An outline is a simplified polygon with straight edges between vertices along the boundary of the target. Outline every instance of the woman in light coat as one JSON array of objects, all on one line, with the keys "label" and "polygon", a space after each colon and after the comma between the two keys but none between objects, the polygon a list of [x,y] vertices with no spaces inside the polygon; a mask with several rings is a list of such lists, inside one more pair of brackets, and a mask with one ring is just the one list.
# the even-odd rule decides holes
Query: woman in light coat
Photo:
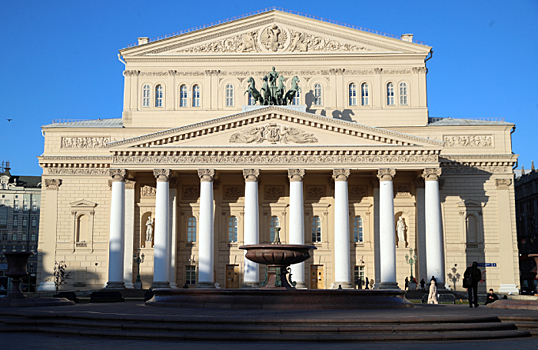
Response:
[{"label": "woman in light coat", "polygon": [[438,298],[437,293],[436,282],[435,280],[431,280],[430,289],[429,288],[428,304],[438,304]]}]

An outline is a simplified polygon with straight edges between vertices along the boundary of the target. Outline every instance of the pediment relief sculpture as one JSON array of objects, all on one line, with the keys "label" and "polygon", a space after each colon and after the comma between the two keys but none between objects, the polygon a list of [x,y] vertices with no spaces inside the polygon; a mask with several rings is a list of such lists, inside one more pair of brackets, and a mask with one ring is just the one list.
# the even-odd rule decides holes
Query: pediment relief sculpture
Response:
[{"label": "pediment relief sculpture", "polygon": [[262,143],[266,141],[274,144],[279,143],[317,143],[318,141],[316,137],[297,128],[282,126],[275,123],[270,123],[264,126],[254,127],[232,135],[229,140],[230,143]]}]

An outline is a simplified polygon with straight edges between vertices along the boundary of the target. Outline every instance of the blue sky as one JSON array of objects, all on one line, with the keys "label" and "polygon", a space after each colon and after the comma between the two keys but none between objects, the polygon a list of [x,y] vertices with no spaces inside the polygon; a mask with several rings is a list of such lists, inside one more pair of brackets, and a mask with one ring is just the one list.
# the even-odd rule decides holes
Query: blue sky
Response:
[{"label": "blue sky", "polygon": [[370,1],[278,1],[268,2],[136,0],[124,1],[102,0],[40,1],[0,1],[0,38],[2,45],[0,52],[0,104],[0,160],[10,161],[13,175],[41,175],[36,157],[44,151],[40,127],[56,119],[121,118],[123,91],[123,64],[117,60],[118,50],[136,41],[137,37],[146,36],[151,38],[274,6],[397,35],[413,32],[414,38],[434,47],[434,56],[428,63],[428,92],[430,117],[461,117],[502,118],[517,125],[513,138],[513,151],[520,155],[519,164],[529,168],[532,160],[537,160],[538,114],[538,0],[496,1]]}]

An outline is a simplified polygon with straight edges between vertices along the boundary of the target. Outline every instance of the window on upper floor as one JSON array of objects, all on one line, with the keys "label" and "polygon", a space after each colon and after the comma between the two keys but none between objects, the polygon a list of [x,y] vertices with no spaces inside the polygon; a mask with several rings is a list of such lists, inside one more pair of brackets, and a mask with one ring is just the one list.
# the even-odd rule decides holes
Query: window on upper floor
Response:
[{"label": "window on upper floor", "polygon": [[321,242],[321,220],[319,216],[314,216],[312,219],[312,242]]},{"label": "window on upper floor", "polygon": [[301,101],[301,94],[299,89],[295,94],[294,97],[292,104],[295,105],[299,105],[301,104],[300,99]]},{"label": "window on upper floor", "polygon": [[187,241],[190,242],[196,242],[197,226],[197,221],[195,217],[193,216],[192,216],[188,218],[187,223]]},{"label": "window on upper floor", "polygon": [[193,91],[192,106],[195,107],[200,107],[200,89],[199,85],[194,85],[193,87]]},{"label": "window on upper floor", "polygon": [[369,87],[367,83],[363,83],[361,86],[361,104],[362,106],[366,106],[369,105]]},{"label": "window on upper floor", "polygon": [[28,219],[27,217],[23,217],[22,224],[23,227],[27,227],[28,223]]},{"label": "window on upper floor", "polygon": [[7,228],[7,227],[8,207],[4,206],[0,206],[0,228]]},{"label": "window on upper floor", "polygon": [[234,86],[231,84],[227,84],[226,87],[226,106],[229,107],[233,107],[234,105]]},{"label": "window on upper floor", "polygon": [[353,219],[353,234],[354,242],[363,242],[363,225],[362,218],[359,216],[355,216]]},{"label": "window on upper floor", "polygon": [[248,105],[255,105],[256,101],[255,100],[251,93],[249,91],[248,96]]},{"label": "window on upper floor", "polygon": [[354,83],[350,83],[352,84],[349,84],[349,104],[350,106],[354,106],[357,105],[357,101],[356,86]]},{"label": "window on upper floor", "polygon": [[408,100],[407,85],[405,82],[401,82],[399,86],[399,95],[400,105],[406,105],[408,104]]},{"label": "window on upper floor", "polygon": [[155,107],[163,107],[163,86],[159,84],[155,88]]},{"label": "window on upper floor", "polygon": [[150,92],[151,90],[150,85],[146,84],[143,87],[142,106],[145,107],[150,107]]},{"label": "window on upper floor", "polygon": [[237,219],[235,216],[231,216],[229,217],[228,226],[228,241],[231,242],[237,242],[237,238],[238,224]]},{"label": "window on upper floor", "polygon": [[323,105],[322,104],[322,88],[321,84],[317,83],[314,86],[314,105],[319,106]]},{"label": "window on upper floor", "polygon": [[395,105],[394,96],[394,87],[393,83],[388,83],[387,86],[387,93],[386,91],[387,97],[387,105]]},{"label": "window on upper floor", "polygon": [[279,220],[280,219],[276,216],[272,216],[270,219],[270,242],[273,242],[275,238],[275,234],[277,226],[278,227],[280,227]]},{"label": "window on upper floor", "polygon": [[18,200],[14,200],[14,211],[19,211],[19,202]]},{"label": "window on upper floor", "polygon": [[18,226],[18,215],[14,215],[13,218],[13,226],[16,227]]},{"label": "window on upper floor", "polygon": [[23,202],[23,211],[28,211],[28,203],[26,199],[24,199]]},{"label": "window on upper floor", "polygon": [[37,225],[37,219],[36,217],[32,217],[31,221],[31,225],[32,227],[36,227]]},{"label": "window on upper floor", "polygon": [[188,95],[187,90],[187,86],[185,85],[181,85],[180,88],[180,107],[186,107],[188,106],[187,97]]}]

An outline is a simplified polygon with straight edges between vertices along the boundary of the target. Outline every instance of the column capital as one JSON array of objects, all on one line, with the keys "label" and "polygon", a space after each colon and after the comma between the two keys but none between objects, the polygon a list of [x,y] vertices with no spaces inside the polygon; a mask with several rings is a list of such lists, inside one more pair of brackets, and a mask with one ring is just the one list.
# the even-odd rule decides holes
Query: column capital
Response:
[{"label": "column capital", "polygon": [[303,169],[288,169],[288,175],[290,182],[298,181],[302,181],[305,174],[305,170]]},{"label": "column capital", "polygon": [[204,182],[211,182],[214,180],[215,174],[215,170],[213,169],[199,169],[198,172],[198,176],[199,176],[201,181]]},{"label": "column capital", "polygon": [[347,181],[349,176],[350,176],[350,169],[333,169],[333,173],[332,177],[334,181]]},{"label": "column capital", "polygon": [[125,188],[128,189],[135,189],[136,183],[136,179],[126,179],[125,182]]},{"label": "column capital", "polygon": [[171,172],[170,169],[154,169],[153,173],[156,178],[157,182],[167,182],[169,181]]},{"label": "column capital", "polygon": [[507,190],[512,183],[512,180],[510,179],[496,179],[495,182],[496,186],[498,190]]},{"label": "column capital", "polygon": [[427,168],[423,170],[422,177],[423,177],[425,181],[438,181],[440,176],[442,172],[442,169],[440,168]]},{"label": "column capital", "polygon": [[383,181],[392,181],[396,173],[396,170],[394,169],[387,168],[383,169],[378,169],[378,173],[377,176],[380,182]]},{"label": "column capital", "polygon": [[62,180],[60,179],[45,179],[45,186],[47,190],[58,190],[62,182]]},{"label": "column capital", "polygon": [[245,182],[257,182],[259,177],[260,171],[259,169],[244,169],[243,171],[243,175],[245,179]]},{"label": "column capital", "polygon": [[109,172],[113,182],[124,182],[127,173],[125,169],[110,169]]}]

